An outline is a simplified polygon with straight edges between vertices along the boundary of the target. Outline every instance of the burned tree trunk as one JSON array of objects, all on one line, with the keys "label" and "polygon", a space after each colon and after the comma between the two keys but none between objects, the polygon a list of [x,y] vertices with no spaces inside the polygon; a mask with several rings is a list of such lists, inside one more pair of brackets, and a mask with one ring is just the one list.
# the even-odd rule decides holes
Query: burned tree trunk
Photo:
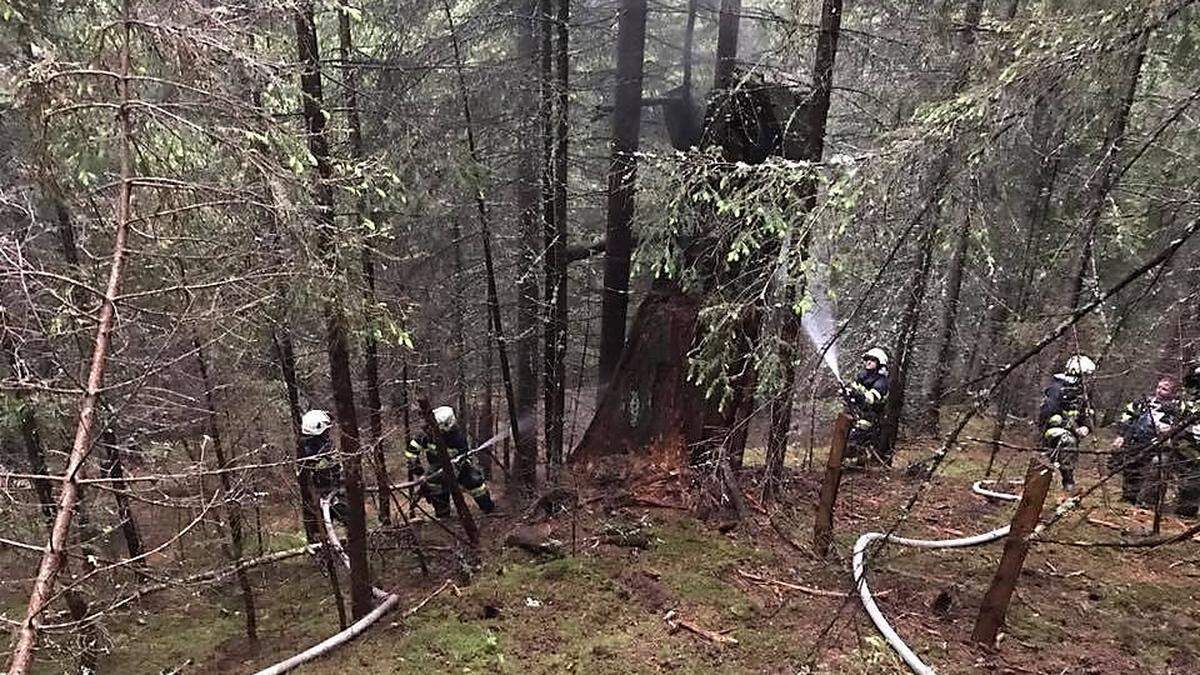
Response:
[{"label": "burned tree trunk", "polygon": [[[688,354],[698,339],[698,314],[705,292],[725,278],[711,254],[715,241],[711,224],[702,220],[719,217],[713,213],[699,216],[702,221],[683,254],[684,264],[691,265],[700,281],[691,292],[671,280],[659,279],[638,308],[617,370],[573,456],[573,463],[586,469],[604,472],[611,467],[610,458],[620,458],[630,476],[683,476],[691,464],[703,462],[725,486],[722,494],[735,504],[740,497],[733,486],[728,443],[738,404],[722,410],[688,379]],[[721,149],[728,162],[759,163],[785,145],[782,122],[795,113],[796,99],[788,89],[763,85],[737,89],[717,96],[710,104],[704,138]],[[743,316],[743,325],[738,329],[739,357],[744,363],[750,356],[743,343],[755,340],[757,308]],[[749,388],[743,388],[737,402],[745,401]],[[748,380],[732,383],[739,388],[746,387]]]},{"label": "burned tree trunk", "polygon": [[[370,572],[366,554],[366,520],[362,479],[358,420],[353,391],[346,321],[341,304],[334,298],[325,307],[327,342],[331,381],[338,432],[338,449],[342,460],[347,501],[347,554],[350,560],[351,601],[353,617],[360,619],[372,610]],[[334,199],[330,182],[333,173],[326,136],[319,49],[311,0],[304,0],[294,14],[301,74],[303,114],[307,127],[309,150],[317,162],[316,201],[319,210],[316,229],[321,251],[333,250],[327,244],[335,234]],[[325,261],[328,266],[337,266],[337,260],[331,257]]]},{"label": "burned tree trunk", "polygon": [[606,241],[599,352],[598,398],[603,396],[603,392],[614,370],[624,345],[632,248],[632,224],[634,216],[637,166],[636,155],[639,143],[647,7],[645,0],[623,0],[618,21],[616,82],[612,123],[612,152],[608,180]]}]

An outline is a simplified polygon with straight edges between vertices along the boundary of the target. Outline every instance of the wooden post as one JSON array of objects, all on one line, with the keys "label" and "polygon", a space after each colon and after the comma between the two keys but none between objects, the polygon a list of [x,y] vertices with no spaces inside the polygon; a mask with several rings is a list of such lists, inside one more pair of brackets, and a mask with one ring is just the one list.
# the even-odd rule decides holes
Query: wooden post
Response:
[{"label": "wooden post", "polygon": [[441,430],[436,423],[432,409],[427,399],[419,398],[418,404],[423,419],[437,445],[441,448],[443,452],[434,454],[440,458],[439,467],[446,476],[452,499],[467,537],[473,547],[478,547],[479,536],[477,527],[466,503],[457,480],[457,473],[449,456],[449,446]]},{"label": "wooden post", "polygon": [[834,507],[839,488],[844,453],[853,420],[849,415],[842,413],[835,419],[826,468],[821,488],[813,536],[813,547],[817,555],[824,557],[828,554],[832,539]]},{"label": "wooden post", "polygon": [[972,640],[988,645],[993,645],[1000,629],[1004,623],[1007,610],[1029,548],[1029,537],[1038,523],[1054,473],[1053,467],[1042,454],[1036,453],[1031,460],[1026,476],[1021,500],[1011,523],[1011,530],[1006,538],[1003,554],[990,587],[984,597],[972,635]]}]

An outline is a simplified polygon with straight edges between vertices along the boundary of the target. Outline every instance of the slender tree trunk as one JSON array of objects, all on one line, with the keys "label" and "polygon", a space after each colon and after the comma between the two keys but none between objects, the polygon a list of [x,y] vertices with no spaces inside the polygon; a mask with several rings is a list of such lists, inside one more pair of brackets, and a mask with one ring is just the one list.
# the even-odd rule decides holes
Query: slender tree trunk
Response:
[{"label": "slender tree trunk", "polygon": [[687,13],[684,30],[683,43],[683,54],[682,61],[683,79],[682,84],[685,98],[690,104],[693,99],[693,75],[694,53],[694,39],[698,0],[688,0]]},{"label": "slender tree trunk", "polygon": [[111,419],[101,435],[106,454],[101,463],[101,472],[104,477],[110,479],[121,525],[122,533],[125,540],[128,554],[131,559],[139,559],[135,564],[138,569],[145,569],[145,560],[140,560],[143,550],[141,538],[131,506],[124,475],[121,449],[113,426],[116,422]]},{"label": "slender tree trunk", "polygon": [[[511,434],[518,443],[521,439],[519,419],[517,415],[516,399],[498,295],[491,240],[490,220],[482,187],[475,189],[474,199],[480,224],[480,236],[484,257],[489,314],[501,368],[501,374],[505,389]],[[449,0],[443,0],[443,8],[450,32],[466,134],[468,152],[472,162],[482,164],[475,139],[473,119],[457,33]],[[536,454],[534,454],[532,467],[532,480],[518,482],[519,489],[531,491],[536,487]],[[530,449],[517,446],[517,457],[530,458]],[[463,515],[465,524],[470,515]],[[458,494],[456,485],[453,491]]]},{"label": "slender tree trunk", "polygon": [[[373,331],[367,330],[364,340],[364,361],[368,428],[367,445],[371,448],[377,488],[377,509],[380,522],[385,526],[391,524],[390,509],[390,484],[382,442],[382,408],[380,390],[377,342]],[[340,58],[342,62],[351,156],[356,162],[364,159],[363,140],[358,104],[358,68],[352,64],[353,43],[349,12],[344,7],[338,12]],[[375,267],[369,238],[363,233],[364,242],[361,253],[361,263],[364,286],[364,302],[368,316],[375,311],[376,298]],[[367,206],[365,198],[360,200],[353,218],[355,228],[362,228],[362,217]]]},{"label": "slender tree trunk", "polygon": [[567,319],[568,315],[566,246],[567,232],[567,216],[569,77],[569,0],[558,0],[555,24],[556,30],[554,45],[556,105],[554,109],[553,196],[554,220],[555,227],[547,246],[547,260],[546,280],[548,288],[546,304],[548,314],[544,379],[544,418],[547,465],[555,468],[563,462],[563,434],[565,399],[565,361],[567,342]]},{"label": "slender tree trunk", "polygon": [[[812,73],[813,91],[804,112],[809,136],[804,141],[802,159],[815,162],[820,161],[823,155],[825,133],[830,105],[842,13],[842,0],[823,0],[820,29],[814,55]],[[796,347],[803,339],[800,320],[786,304],[782,315],[780,359],[783,365],[783,389],[771,405],[771,419],[767,442],[767,456],[763,492],[764,500],[776,497],[785,462],[788,436],[791,423],[794,394]],[[804,218],[816,206],[817,184],[810,180],[801,185],[799,196],[801,207],[798,218]],[[801,243],[801,255],[807,257],[809,236],[806,230]],[[802,297],[806,290],[806,280],[801,278],[794,293]]]},{"label": "slender tree trunk", "polygon": [[1070,308],[1079,308],[1084,301],[1083,296],[1086,279],[1091,268],[1097,227],[1110,193],[1117,179],[1118,159],[1125,140],[1127,124],[1139,83],[1150,32],[1143,30],[1138,36],[1130,52],[1126,57],[1120,82],[1112,93],[1116,95],[1116,106],[1105,132],[1099,165],[1086,184],[1081,221],[1083,247],[1070,291]]},{"label": "slender tree trunk", "polygon": [[[901,327],[893,357],[894,368],[890,368],[890,390],[881,425],[881,447],[886,456],[891,456],[898,437],[898,431],[903,411],[914,349],[919,328],[924,298],[932,266],[938,228],[936,221],[927,224],[919,243],[919,259],[912,288],[900,320]],[[940,193],[945,181],[944,166],[933,190]]]},{"label": "slender tree trunk", "polygon": [[281,378],[284,384],[292,426],[297,464],[296,478],[301,502],[301,519],[308,544],[315,544],[321,541],[319,529],[317,505],[314,500],[311,487],[311,478],[308,472],[302,468],[299,462],[302,453],[300,428],[302,413],[300,405],[296,368],[296,362],[289,330],[283,327],[276,327],[272,334],[280,367]]},{"label": "slender tree trunk", "polygon": [[[338,298],[330,298],[325,307],[328,352],[332,388],[338,432],[338,446],[343,466],[347,503],[347,539],[346,552],[350,560],[351,604],[353,617],[358,620],[369,613],[373,606],[369,568],[366,552],[366,528],[359,439],[359,426],[353,391],[346,321]],[[317,221],[318,249],[324,251],[333,248],[328,245],[336,231],[333,194],[330,183],[332,173],[325,127],[325,113],[321,108],[323,99],[319,49],[311,0],[304,0],[295,11],[295,19],[299,58],[302,65],[301,84],[303,103],[303,115],[307,125],[309,150],[317,162],[316,200],[319,211]],[[331,267],[337,267],[337,259],[330,257],[324,262]]]},{"label": "slender tree trunk", "polygon": [[[32,403],[24,392],[18,389],[14,394],[19,408],[19,431],[29,465],[29,469],[32,474],[43,476],[48,475],[49,470],[47,466],[37,418]],[[41,512],[48,524],[53,524],[56,510],[54,501],[53,488],[49,478],[35,478],[32,482],[40,507]],[[16,354],[10,351],[10,362],[13,363],[14,377],[16,374]]]},{"label": "slender tree trunk", "polygon": [[732,85],[733,76],[736,65],[741,7],[741,0],[721,0],[719,15],[718,36],[716,55],[716,62],[713,89],[725,89]]},{"label": "slender tree trunk", "polygon": [[606,240],[597,397],[601,397],[623,349],[627,315],[631,257],[633,245],[632,224],[634,218],[637,162],[636,154],[639,144],[647,0],[622,0],[618,22],[615,100],[612,122],[612,152],[608,179]]},{"label": "slender tree trunk", "polygon": [[73,515],[80,495],[78,478],[90,453],[95,427],[96,410],[103,379],[111,336],[115,321],[115,300],[119,293],[124,270],[127,238],[131,213],[133,180],[130,109],[130,59],[132,0],[124,0],[122,5],[121,44],[117,74],[118,105],[116,142],[119,168],[115,209],[115,233],[108,279],[98,318],[95,342],[84,393],[79,406],[79,416],[59,495],[58,511],[31,590],[25,616],[19,628],[9,665],[9,675],[21,675],[29,671],[37,641],[41,616],[52,598],[55,583],[62,568]]},{"label": "slender tree trunk", "polygon": [[964,266],[967,259],[971,233],[971,220],[969,215],[964,214],[956,236],[954,249],[946,282],[946,300],[937,339],[936,359],[933,364],[933,372],[927,393],[926,426],[929,433],[937,435],[940,429],[940,410],[945,390],[945,381],[949,374],[955,330],[959,308]]},{"label": "slender tree trunk", "polygon": [[222,496],[225,503],[226,518],[229,536],[229,544],[226,552],[236,570],[235,575],[241,592],[245,615],[245,626],[247,637],[252,642],[257,641],[257,619],[253,589],[246,570],[241,567],[244,551],[243,515],[238,495],[234,488],[229,470],[233,468],[233,463],[228,460],[224,447],[214,395],[214,385],[208,371],[208,362],[205,349],[197,336],[193,340],[198,370],[204,394],[209,434],[216,459]]},{"label": "slender tree trunk", "polygon": [[519,142],[517,202],[520,213],[522,240],[520,244],[522,264],[517,283],[517,324],[515,378],[517,416],[521,423],[517,445],[530,451],[531,457],[519,457],[514,476],[521,489],[530,491],[536,478],[537,436],[536,414],[538,393],[538,318],[539,314],[538,263],[541,253],[539,230],[538,179],[536,159],[539,117],[535,114],[537,97],[530,85],[540,77],[540,65],[536,34],[538,0],[518,0],[517,52],[519,60],[530,76],[519,84],[521,137]]}]

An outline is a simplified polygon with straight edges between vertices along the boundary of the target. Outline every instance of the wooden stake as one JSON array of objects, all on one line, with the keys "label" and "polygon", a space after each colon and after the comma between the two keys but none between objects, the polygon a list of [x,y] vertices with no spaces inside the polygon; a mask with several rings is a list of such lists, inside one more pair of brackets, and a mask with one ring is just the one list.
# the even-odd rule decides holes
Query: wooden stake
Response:
[{"label": "wooden stake", "polygon": [[842,413],[835,419],[826,468],[821,488],[813,536],[813,545],[815,553],[822,557],[827,557],[832,538],[834,507],[840,485],[844,452],[853,420],[849,415]]},{"label": "wooden stake", "polygon": [[1006,538],[1003,554],[990,587],[984,597],[972,635],[973,640],[990,646],[994,644],[998,633],[1004,623],[1007,611],[1029,547],[1029,537],[1038,523],[1054,473],[1053,466],[1039,453],[1032,456],[1026,476],[1021,500],[1012,521],[1010,532]]}]

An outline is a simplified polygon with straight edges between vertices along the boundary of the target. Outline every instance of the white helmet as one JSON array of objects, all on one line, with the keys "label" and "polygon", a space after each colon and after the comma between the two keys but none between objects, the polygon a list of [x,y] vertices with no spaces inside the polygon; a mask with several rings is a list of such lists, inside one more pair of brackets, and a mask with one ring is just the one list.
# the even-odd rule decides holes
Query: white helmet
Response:
[{"label": "white helmet", "polygon": [[453,409],[449,406],[441,406],[433,410],[434,419],[438,427],[443,431],[448,431],[454,427],[456,423],[456,418]]},{"label": "white helmet", "polygon": [[322,434],[327,430],[332,427],[332,421],[329,413],[323,410],[310,410],[303,415],[301,422],[301,434],[308,436],[314,436]]},{"label": "white helmet", "polygon": [[864,359],[873,359],[881,366],[888,366],[888,355],[882,348],[874,347],[864,353],[862,357]]},{"label": "white helmet", "polygon": [[1077,354],[1070,357],[1067,361],[1064,372],[1068,375],[1077,376],[1085,376],[1093,374],[1097,368],[1095,362],[1086,355]]}]

